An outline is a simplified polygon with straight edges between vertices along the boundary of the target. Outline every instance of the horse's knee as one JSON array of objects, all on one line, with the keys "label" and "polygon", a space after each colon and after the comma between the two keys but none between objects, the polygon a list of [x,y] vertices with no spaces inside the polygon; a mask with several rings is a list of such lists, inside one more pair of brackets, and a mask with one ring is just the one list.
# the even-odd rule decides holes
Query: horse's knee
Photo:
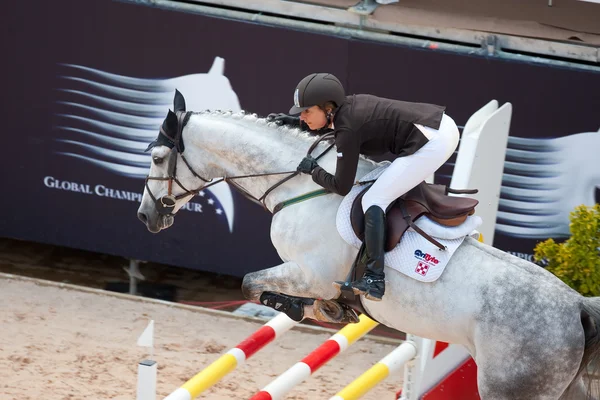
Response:
[{"label": "horse's knee", "polygon": [[262,291],[256,281],[253,277],[251,273],[245,275],[243,279],[241,288],[243,296],[248,300],[253,301],[257,301],[260,297]]}]

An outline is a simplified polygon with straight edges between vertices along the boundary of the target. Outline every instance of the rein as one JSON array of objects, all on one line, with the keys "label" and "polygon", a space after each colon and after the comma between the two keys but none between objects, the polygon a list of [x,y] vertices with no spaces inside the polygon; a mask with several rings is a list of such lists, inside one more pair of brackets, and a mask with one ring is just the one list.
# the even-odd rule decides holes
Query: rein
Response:
[{"label": "rein", "polygon": [[[169,155],[168,162],[167,177],[155,177],[147,176],[145,183],[146,188],[150,196],[154,202],[158,213],[162,215],[174,215],[173,211],[177,200],[190,196],[195,196],[201,191],[221,182],[225,182],[230,184],[236,189],[246,198],[262,206],[265,210],[270,212],[266,205],[266,197],[274,190],[300,173],[299,171],[293,171],[266,173],[224,177],[216,180],[204,178],[194,170],[188,161],[180,150],[180,146],[183,129],[189,120],[192,112],[185,112],[177,111],[178,127],[175,138],[171,138],[161,127],[159,132],[170,142],[174,144]],[[250,192],[233,180],[236,179],[249,178],[266,176],[281,175],[290,174],[266,190],[264,194],[259,198],[254,197]],[[179,155],[192,174],[197,178],[208,184],[194,190],[190,190],[183,186],[176,176],[177,156]],[[168,181],[168,194],[157,199],[151,191],[148,182],[151,180]],[[310,155],[317,145],[322,141],[333,137],[333,133],[329,133],[322,136],[311,145],[306,155]],[[297,202],[295,198],[283,202],[276,205],[274,209],[273,214],[279,211],[287,205]],[[178,195],[173,195],[172,191],[173,187],[173,181],[185,192]],[[320,154],[316,158],[317,160],[326,154],[336,143],[332,143]],[[310,193],[326,194],[330,192],[323,190]],[[298,198],[307,199],[305,194]]]},{"label": "rein", "polygon": [[[229,183],[248,199],[262,206],[267,211],[269,211],[266,205],[266,199],[267,195],[280,186],[301,173],[298,171],[288,171],[286,172],[268,173],[247,175],[221,178],[221,180]],[[236,179],[276,175],[280,175],[282,174],[290,174],[290,175],[282,179],[266,190],[264,194],[260,198],[256,198],[240,185],[231,179]],[[333,137],[333,132],[322,136],[312,144],[306,155],[310,155],[317,145],[322,141]],[[333,143],[314,159],[318,159],[317,160],[326,154],[333,147],[335,143]],[[286,202],[284,202],[276,205],[273,212],[273,215],[282,209],[280,205]],[[212,184],[205,186],[207,187],[215,183],[210,183]]]}]

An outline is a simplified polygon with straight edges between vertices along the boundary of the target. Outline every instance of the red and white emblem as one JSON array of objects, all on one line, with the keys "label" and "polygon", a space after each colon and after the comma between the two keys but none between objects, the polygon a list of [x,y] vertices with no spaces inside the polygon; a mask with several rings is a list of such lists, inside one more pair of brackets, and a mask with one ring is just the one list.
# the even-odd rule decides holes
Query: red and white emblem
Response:
[{"label": "red and white emblem", "polygon": [[424,276],[427,274],[429,267],[429,265],[423,262],[419,261],[415,270],[415,272],[416,272],[421,275]]}]

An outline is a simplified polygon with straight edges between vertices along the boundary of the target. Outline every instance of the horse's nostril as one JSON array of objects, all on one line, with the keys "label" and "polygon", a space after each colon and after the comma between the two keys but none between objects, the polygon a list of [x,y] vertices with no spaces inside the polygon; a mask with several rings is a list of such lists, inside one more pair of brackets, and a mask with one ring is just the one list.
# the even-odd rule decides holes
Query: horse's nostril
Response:
[{"label": "horse's nostril", "polygon": [[138,219],[145,224],[147,223],[148,219],[147,215],[144,213],[138,212]]}]

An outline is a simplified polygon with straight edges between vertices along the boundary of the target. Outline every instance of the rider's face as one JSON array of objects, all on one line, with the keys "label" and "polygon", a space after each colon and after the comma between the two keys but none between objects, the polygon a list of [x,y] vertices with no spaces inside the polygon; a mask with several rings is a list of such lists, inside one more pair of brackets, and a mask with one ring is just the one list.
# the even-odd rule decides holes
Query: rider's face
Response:
[{"label": "rider's face", "polygon": [[313,106],[303,111],[300,115],[300,119],[308,125],[311,130],[317,130],[323,128],[327,123],[326,113],[322,109],[317,106]]}]

